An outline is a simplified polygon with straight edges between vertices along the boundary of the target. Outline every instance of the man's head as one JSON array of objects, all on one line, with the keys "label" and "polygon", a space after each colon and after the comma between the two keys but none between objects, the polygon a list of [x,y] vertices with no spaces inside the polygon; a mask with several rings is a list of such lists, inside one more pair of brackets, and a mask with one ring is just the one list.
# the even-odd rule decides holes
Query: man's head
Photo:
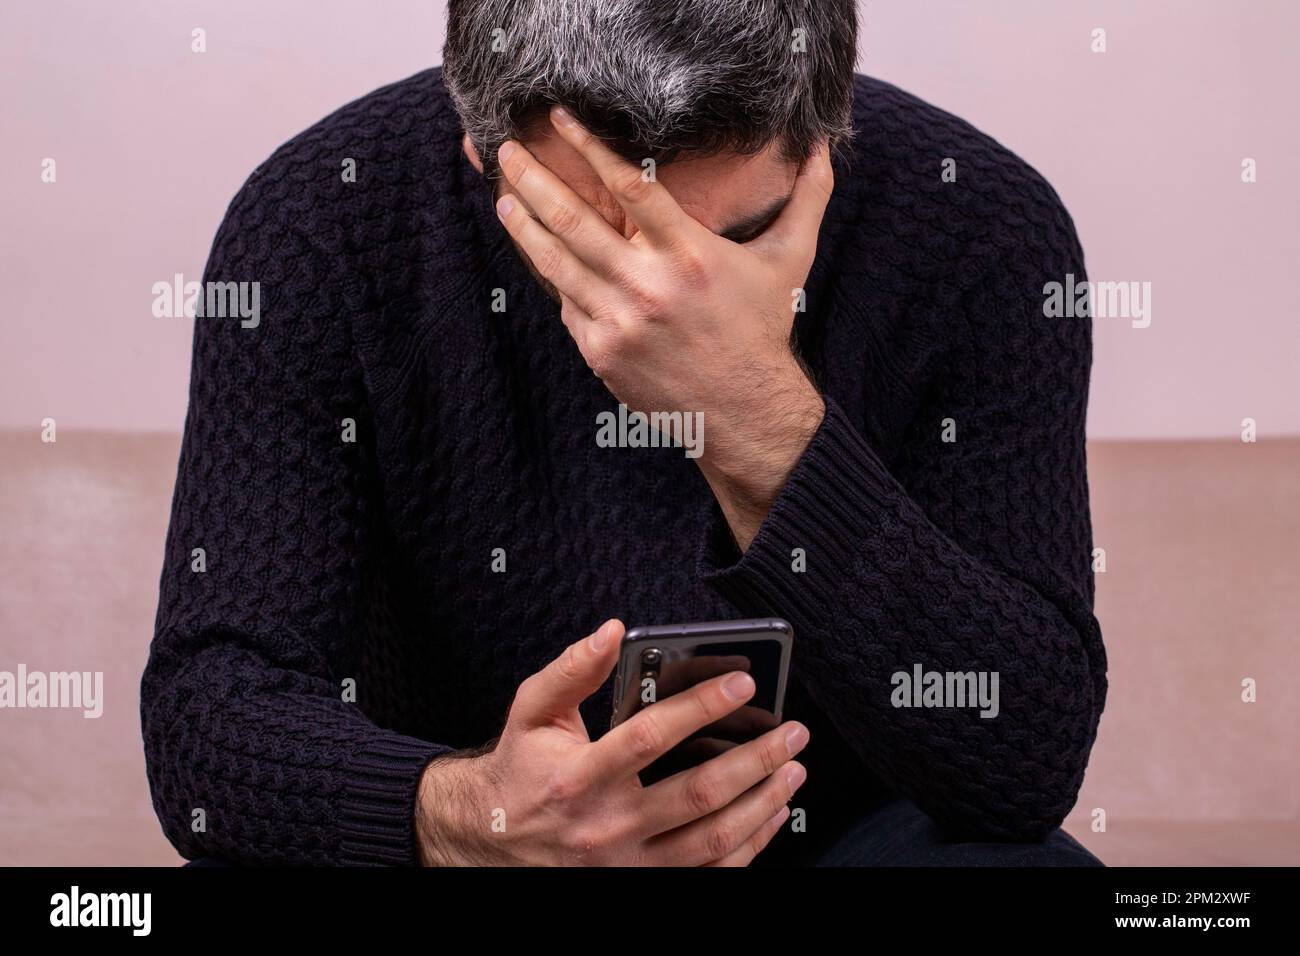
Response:
[{"label": "man's head", "polygon": [[656,177],[688,213],[715,232],[742,242],[761,231],[788,195],[801,162],[821,140],[836,145],[852,136],[851,107],[857,12],[850,0],[450,0],[443,75],[466,131],[466,151],[487,176],[497,177],[496,151],[506,139],[517,139],[626,235],[633,230],[585,162],[552,131],[546,115],[550,105],[563,104],[587,128],[635,163],[654,160]]}]

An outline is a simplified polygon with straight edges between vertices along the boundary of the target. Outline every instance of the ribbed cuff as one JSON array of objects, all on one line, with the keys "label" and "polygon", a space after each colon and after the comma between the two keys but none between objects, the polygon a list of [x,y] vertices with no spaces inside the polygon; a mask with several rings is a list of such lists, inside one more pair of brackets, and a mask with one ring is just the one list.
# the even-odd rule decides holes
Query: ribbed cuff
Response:
[{"label": "ribbed cuff", "polygon": [[344,865],[371,865],[418,866],[414,816],[415,804],[420,778],[431,759],[453,748],[397,734],[389,734],[377,738],[365,747],[352,765],[346,792],[340,803],[341,861]]},{"label": "ribbed cuff", "polygon": [[[843,583],[862,554],[864,529],[880,522],[899,486],[836,402],[826,397],[824,418],[743,556],[739,552],[720,508],[714,503],[699,563],[699,576],[747,616],[781,616],[796,624],[822,622],[842,598]],[[805,571],[795,570],[796,548],[804,551]]]}]

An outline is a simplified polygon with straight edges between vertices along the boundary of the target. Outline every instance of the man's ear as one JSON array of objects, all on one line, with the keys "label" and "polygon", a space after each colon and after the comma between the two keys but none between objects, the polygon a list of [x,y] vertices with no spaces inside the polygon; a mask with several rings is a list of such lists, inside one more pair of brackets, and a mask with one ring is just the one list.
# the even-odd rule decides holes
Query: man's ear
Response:
[{"label": "man's ear", "polygon": [[465,134],[462,141],[462,147],[465,154],[475,169],[481,174],[484,172],[482,161],[468,134]]}]

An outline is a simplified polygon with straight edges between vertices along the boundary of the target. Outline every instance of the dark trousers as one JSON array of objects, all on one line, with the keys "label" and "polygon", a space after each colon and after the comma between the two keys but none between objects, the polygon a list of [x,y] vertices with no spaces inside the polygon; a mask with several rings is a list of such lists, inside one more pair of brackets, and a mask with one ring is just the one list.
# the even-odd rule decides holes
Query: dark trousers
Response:
[{"label": "dark trousers", "polygon": [[944,837],[936,823],[908,800],[893,800],[874,809],[851,826],[813,864],[819,866],[903,866],[1098,867],[1104,865],[1071,836],[1058,828],[1040,843],[952,842]]},{"label": "dark trousers", "polygon": [[[850,827],[812,864],[818,866],[933,866],[956,867],[989,866],[1014,867],[1098,867],[1104,865],[1071,836],[1058,829],[1040,843],[952,842],[945,840],[936,823],[907,800],[894,800],[877,807]],[[192,866],[222,866],[226,864],[212,858],[201,858],[185,865]]]}]

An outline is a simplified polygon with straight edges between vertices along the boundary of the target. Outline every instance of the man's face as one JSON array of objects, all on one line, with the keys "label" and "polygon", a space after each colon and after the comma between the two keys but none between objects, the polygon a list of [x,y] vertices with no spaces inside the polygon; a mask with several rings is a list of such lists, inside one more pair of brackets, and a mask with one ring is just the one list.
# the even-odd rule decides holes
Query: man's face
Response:
[{"label": "man's face", "polygon": [[[657,178],[686,213],[716,234],[740,243],[756,237],[778,214],[790,195],[799,167],[797,163],[783,158],[775,143],[759,153],[747,156],[729,152],[700,157],[682,156],[654,171]],[[637,231],[587,162],[557,134],[547,121],[534,125],[519,141],[624,236],[630,239]],[[538,273],[521,249],[520,254],[537,280],[554,300],[559,301],[558,291]],[[514,188],[502,178],[496,181],[494,199],[507,192],[528,208]],[[463,145],[474,166],[482,168],[467,136]]]}]

